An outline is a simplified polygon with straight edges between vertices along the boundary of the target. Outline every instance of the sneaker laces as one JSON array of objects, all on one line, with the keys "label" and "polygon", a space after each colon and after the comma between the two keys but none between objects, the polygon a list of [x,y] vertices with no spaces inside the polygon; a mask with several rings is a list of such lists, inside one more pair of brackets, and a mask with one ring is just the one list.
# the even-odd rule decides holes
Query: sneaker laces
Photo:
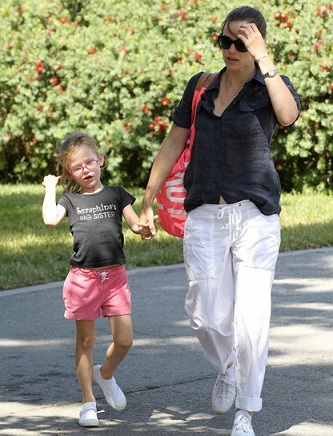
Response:
[{"label": "sneaker laces", "polygon": [[221,375],[221,376],[217,378],[216,383],[216,397],[222,398],[229,395],[228,394],[229,386],[231,386],[235,387],[234,383],[232,381],[228,380],[226,380],[225,376]]}]

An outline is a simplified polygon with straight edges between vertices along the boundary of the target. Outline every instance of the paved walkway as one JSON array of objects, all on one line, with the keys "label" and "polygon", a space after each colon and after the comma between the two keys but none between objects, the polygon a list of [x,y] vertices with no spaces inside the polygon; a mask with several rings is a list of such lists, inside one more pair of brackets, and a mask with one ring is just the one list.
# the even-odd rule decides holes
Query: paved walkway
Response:
[{"label": "paved walkway", "polygon": [[[183,302],[187,287],[183,264],[168,267],[131,270],[129,274],[132,290],[135,343],[130,353],[117,372],[117,380],[127,395],[128,406],[123,412],[116,412],[107,405],[98,386],[95,387],[101,427],[94,429],[82,429],[76,424],[80,407],[80,390],[75,376],[74,359],[74,323],[64,319],[60,283],[0,292],[1,315],[0,320],[0,435],[17,436],[67,435],[71,436],[91,434],[107,436],[148,435],[161,436],[180,433],[191,435],[230,435],[233,418],[233,410],[222,416],[215,415],[210,408],[211,391],[216,374],[206,362],[197,341],[192,335],[183,308]],[[255,415],[253,422],[256,436],[333,436],[333,248],[323,249],[284,253],[279,258],[273,292],[273,305],[270,352],[263,394],[264,406],[262,412]],[[101,362],[110,337],[108,324],[104,319],[97,322],[97,341],[95,353],[95,363]]]}]

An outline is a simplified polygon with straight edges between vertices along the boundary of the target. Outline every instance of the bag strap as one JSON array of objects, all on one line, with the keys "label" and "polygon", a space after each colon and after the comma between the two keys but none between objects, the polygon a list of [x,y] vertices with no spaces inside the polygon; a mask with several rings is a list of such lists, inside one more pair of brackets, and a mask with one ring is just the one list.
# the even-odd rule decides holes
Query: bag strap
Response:
[{"label": "bag strap", "polygon": [[216,76],[217,73],[203,72],[198,81],[195,89],[199,91],[200,91],[202,87],[203,87],[207,88],[212,82]]},{"label": "bag strap", "polygon": [[203,72],[198,81],[194,93],[192,100],[191,117],[191,126],[189,139],[187,147],[191,149],[194,141],[195,133],[195,123],[197,107],[202,95],[205,90],[213,81],[218,73]]},{"label": "bag strap", "polygon": [[204,92],[206,88],[210,85],[215,78],[217,74],[218,73],[203,72],[199,79],[198,80],[194,93],[192,100],[191,117],[191,124],[192,128],[195,122],[196,112],[197,106],[201,98],[202,93]]}]

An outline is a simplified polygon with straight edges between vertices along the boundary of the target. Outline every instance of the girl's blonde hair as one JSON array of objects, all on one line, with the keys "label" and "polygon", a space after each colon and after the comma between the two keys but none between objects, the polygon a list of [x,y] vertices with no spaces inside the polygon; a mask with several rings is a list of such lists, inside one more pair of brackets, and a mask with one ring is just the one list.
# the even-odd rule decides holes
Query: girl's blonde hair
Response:
[{"label": "girl's blonde hair", "polygon": [[83,132],[73,132],[64,138],[59,148],[59,173],[62,172],[61,176],[60,181],[63,186],[65,191],[76,192],[80,191],[80,187],[75,181],[70,174],[69,161],[71,156],[75,152],[82,146],[88,148],[98,156],[102,155],[101,154],[97,142],[87,134]]}]

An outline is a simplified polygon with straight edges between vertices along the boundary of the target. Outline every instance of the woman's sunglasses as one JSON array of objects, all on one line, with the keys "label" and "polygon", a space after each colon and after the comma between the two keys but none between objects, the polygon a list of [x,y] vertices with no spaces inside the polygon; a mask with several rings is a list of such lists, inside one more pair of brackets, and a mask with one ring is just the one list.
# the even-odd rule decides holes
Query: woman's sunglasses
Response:
[{"label": "woman's sunglasses", "polygon": [[240,39],[234,40],[233,40],[227,36],[220,34],[218,37],[218,43],[219,47],[225,49],[229,49],[233,43],[235,47],[239,52],[246,52],[247,50],[246,46],[245,45]]}]

